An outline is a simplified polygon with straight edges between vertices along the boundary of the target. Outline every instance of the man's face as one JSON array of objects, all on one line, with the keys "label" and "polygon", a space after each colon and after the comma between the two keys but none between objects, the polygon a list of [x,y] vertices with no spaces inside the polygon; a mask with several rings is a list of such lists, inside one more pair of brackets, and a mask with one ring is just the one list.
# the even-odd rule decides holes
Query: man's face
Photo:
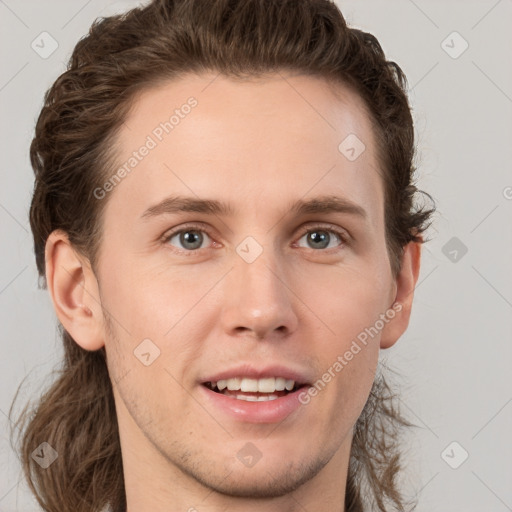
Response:
[{"label": "man's face", "polygon": [[[324,81],[310,77],[273,75],[258,81],[237,82],[215,75],[191,76],[147,90],[138,98],[119,134],[117,151],[119,167],[145,144],[150,148],[127,175],[102,200],[107,202],[98,271],[102,305],[109,314],[105,338],[109,369],[113,382],[124,457],[129,451],[147,462],[149,471],[177,468],[209,487],[229,494],[264,497],[290,491],[315,476],[324,466],[348,458],[354,425],[367,401],[377,366],[380,334],[373,337],[348,361],[336,365],[360,334],[392,306],[396,289],[385,244],[383,185],[371,126],[359,98],[343,87],[337,97]],[[169,211],[144,215],[147,210],[172,196],[215,201],[230,206],[231,212]],[[292,203],[334,196],[363,210],[291,212]],[[330,370],[331,378],[314,397],[303,393]],[[177,108],[179,120],[167,134],[160,124],[167,122]],[[305,388],[292,392],[282,389],[288,379]],[[211,380],[235,389],[209,389]],[[182,109],[191,96],[198,104]],[[244,391],[260,385],[262,392]]]}]

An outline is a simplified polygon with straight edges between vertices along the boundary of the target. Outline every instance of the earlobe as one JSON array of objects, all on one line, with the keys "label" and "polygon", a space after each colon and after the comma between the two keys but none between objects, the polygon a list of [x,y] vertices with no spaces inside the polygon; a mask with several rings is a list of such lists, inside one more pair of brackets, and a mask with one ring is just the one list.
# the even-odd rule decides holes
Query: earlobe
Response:
[{"label": "earlobe", "polygon": [[101,306],[96,278],[89,264],[87,259],[78,254],[69,241],[67,234],[59,229],[50,234],[47,240],[45,250],[46,274],[48,289],[56,313],[62,325],[75,341],[79,345],[86,350],[96,351],[103,346]]},{"label": "earlobe", "polygon": [[421,242],[410,242],[404,248],[402,256],[402,262],[401,269],[396,279],[396,295],[393,306],[395,313],[393,317],[384,327],[381,334],[380,348],[383,349],[389,348],[394,345],[403,334],[408,326],[411,313],[415,287],[418,279],[420,269],[421,249]]}]

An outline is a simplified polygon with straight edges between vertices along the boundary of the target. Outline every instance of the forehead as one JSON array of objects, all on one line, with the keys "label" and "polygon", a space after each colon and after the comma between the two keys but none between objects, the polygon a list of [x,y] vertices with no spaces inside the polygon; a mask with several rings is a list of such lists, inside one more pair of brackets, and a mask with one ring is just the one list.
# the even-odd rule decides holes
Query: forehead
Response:
[{"label": "forehead", "polygon": [[[382,181],[377,159],[372,125],[363,100],[356,93],[341,85],[334,85],[315,77],[279,73],[259,78],[236,79],[214,74],[188,75],[177,80],[162,82],[144,90],[136,96],[117,138],[117,164],[121,166],[132,160],[133,166],[126,165],[126,176],[113,192],[109,200],[109,209],[115,209],[119,203],[131,204],[141,214],[148,206],[170,194],[193,195],[200,197],[219,197],[233,205],[239,214],[243,208],[260,208],[263,197],[269,204],[288,203],[311,192],[322,194],[338,192],[355,202],[364,202],[377,218],[382,200]],[[150,148],[142,158],[139,154],[144,146]]]}]

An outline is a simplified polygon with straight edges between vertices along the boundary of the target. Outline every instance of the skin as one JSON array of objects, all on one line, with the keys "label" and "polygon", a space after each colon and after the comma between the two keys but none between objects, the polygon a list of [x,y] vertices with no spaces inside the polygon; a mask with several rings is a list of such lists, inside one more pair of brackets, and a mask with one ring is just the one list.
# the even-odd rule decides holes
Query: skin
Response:
[{"label": "skin", "polygon": [[[342,85],[335,90],[320,78],[276,74],[243,82],[203,73],[146,89],[136,100],[118,136],[118,159],[120,166],[171,113],[193,95],[199,103],[105,198],[104,232],[97,271],[71,247],[65,233],[54,231],[46,243],[46,270],[49,290],[59,320],[77,343],[86,350],[106,349],[119,423],[128,510],[141,512],[161,510],[206,511],[343,511],[346,478],[354,426],[366,402],[376,372],[379,351],[392,346],[407,329],[419,269],[421,244],[411,243],[404,248],[401,273],[394,279],[384,237],[384,191],[371,124],[361,99]],[[277,424],[240,422],[205,403],[197,379],[243,362],[259,368],[273,362],[299,369],[316,381],[348,349],[357,335],[374,322],[397,301],[403,309],[308,403]],[[180,212],[142,220],[142,212],[171,194],[222,200],[233,205],[235,216]],[[286,209],[291,202],[328,194],[345,197],[365,209],[367,218],[336,212],[296,216]],[[189,222],[199,223],[206,229],[199,249],[190,249],[178,236],[162,241],[164,234]],[[355,133],[367,148],[355,161],[349,161],[337,148],[349,133]],[[132,352],[147,337],[159,348],[160,356],[147,367]],[[249,235],[264,249],[252,264],[242,259],[235,249]],[[257,447],[262,457],[253,467],[245,467],[236,454],[249,441]],[[315,228],[330,238],[327,249],[313,244],[304,229]],[[350,234],[349,243],[340,242],[327,223]]]}]

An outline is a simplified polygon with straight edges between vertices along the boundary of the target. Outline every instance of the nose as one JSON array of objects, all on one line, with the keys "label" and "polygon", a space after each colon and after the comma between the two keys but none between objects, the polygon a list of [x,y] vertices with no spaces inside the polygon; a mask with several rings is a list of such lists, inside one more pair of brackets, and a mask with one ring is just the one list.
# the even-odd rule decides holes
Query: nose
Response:
[{"label": "nose", "polygon": [[285,338],[295,331],[299,322],[294,308],[298,301],[292,289],[291,277],[284,272],[270,249],[265,249],[257,259],[249,263],[240,258],[235,259],[234,268],[228,275],[224,283],[223,296],[223,304],[221,316],[224,332],[231,336],[245,337],[250,336],[259,340]]}]

